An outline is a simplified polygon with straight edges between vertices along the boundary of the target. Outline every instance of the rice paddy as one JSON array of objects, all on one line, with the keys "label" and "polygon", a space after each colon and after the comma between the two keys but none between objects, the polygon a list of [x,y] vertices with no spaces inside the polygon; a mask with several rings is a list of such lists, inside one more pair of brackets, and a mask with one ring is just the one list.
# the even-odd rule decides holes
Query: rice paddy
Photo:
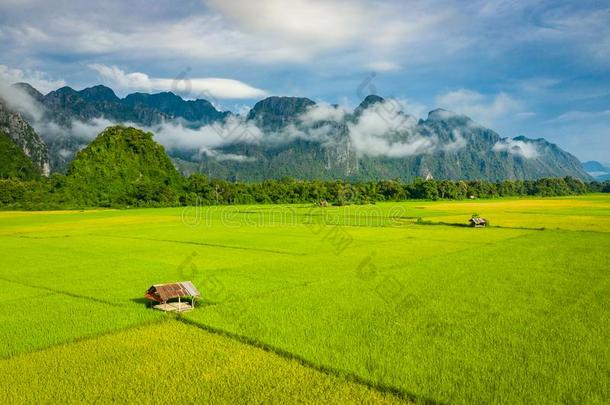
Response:
[{"label": "rice paddy", "polygon": [[[605,403],[610,394],[610,195],[590,195],[570,198],[477,200],[460,202],[407,202],[345,207],[279,206],[245,206],[69,212],[0,212],[0,403],[56,402],[137,402],[151,398],[187,402],[393,402],[504,403],[561,402]],[[203,295],[199,308],[177,317],[149,309],[142,296],[151,284],[192,279]],[[463,226],[474,212],[490,220],[492,227],[477,230]]]}]

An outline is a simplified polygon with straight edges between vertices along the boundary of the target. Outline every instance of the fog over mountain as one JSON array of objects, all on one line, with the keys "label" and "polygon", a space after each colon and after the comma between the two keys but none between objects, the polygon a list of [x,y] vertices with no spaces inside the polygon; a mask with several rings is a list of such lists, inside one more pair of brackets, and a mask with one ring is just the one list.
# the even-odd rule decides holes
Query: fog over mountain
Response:
[{"label": "fog over mountain", "polygon": [[99,85],[78,91],[66,86],[45,94],[26,83],[19,83],[9,87],[2,87],[1,95],[11,109],[25,118],[48,145],[51,170],[64,171],[76,152],[87,145],[108,126],[120,123],[153,132],[156,140],[165,146],[178,168],[185,173],[202,172],[214,177],[249,181],[281,177],[365,180],[385,178],[411,179],[415,177],[498,180],[566,176],[591,179],[575,157],[543,139],[532,139],[522,136],[511,139],[505,138],[465,116],[441,109],[432,110],[424,120],[408,114],[400,101],[369,94],[354,110],[341,106],[315,102],[307,98],[293,97],[269,97],[257,102],[247,114],[240,115],[218,109],[206,99],[186,100],[170,92],[152,94],[134,93],[120,99],[111,88]]}]

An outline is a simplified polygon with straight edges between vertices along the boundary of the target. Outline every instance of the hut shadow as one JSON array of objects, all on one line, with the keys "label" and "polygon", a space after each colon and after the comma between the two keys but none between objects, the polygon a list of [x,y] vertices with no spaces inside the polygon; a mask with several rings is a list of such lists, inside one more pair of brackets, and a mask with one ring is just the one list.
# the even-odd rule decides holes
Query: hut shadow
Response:
[{"label": "hut shadow", "polygon": [[[415,225],[432,226],[446,226],[462,228],[475,228],[469,224],[458,223],[438,222],[434,222],[425,220],[423,221],[418,221],[414,222]],[[493,225],[489,225],[489,221],[484,228],[509,229],[523,230],[538,231],[544,231],[548,228],[544,227],[529,227],[511,226]]]},{"label": "hut shadow", "polygon": [[446,226],[462,228],[470,228],[473,227],[469,224],[458,223],[440,222],[435,222],[427,220],[419,220],[415,222],[415,225],[432,226]]},{"label": "hut shadow", "polygon": [[[144,297],[134,298],[130,299],[131,302],[141,305],[149,309],[153,308],[153,306],[159,304],[158,302],[152,301]],[[195,308],[208,306],[216,304],[212,303],[199,298],[195,298]],[[192,299],[183,299],[183,303],[184,302],[192,304]],[[177,302],[177,300],[172,300],[169,302]]]},{"label": "hut shadow", "polygon": [[134,298],[130,299],[131,302],[142,305],[146,307],[150,307],[151,305],[151,301],[143,297],[138,297],[140,298]]}]

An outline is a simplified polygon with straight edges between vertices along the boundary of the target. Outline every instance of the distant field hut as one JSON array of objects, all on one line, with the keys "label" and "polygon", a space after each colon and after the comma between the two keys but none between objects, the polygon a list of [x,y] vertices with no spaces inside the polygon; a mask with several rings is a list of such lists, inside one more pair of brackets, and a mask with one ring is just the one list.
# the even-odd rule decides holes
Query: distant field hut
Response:
[{"label": "distant field hut", "polygon": [[[183,312],[192,310],[195,305],[195,299],[201,297],[200,293],[190,280],[181,282],[162,284],[157,284],[150,287],[145,294],[145,297],[153,303],[157,303],[153,308],[167,312]],[[187,302],[182,300],[187,298]]]},{"label": "distant field hut", "polygon": [[469,221],[471,227],[482,228],[482,227],[486,227],[488,222],[487,221],[485,218],[476,217],[472,217]]}]

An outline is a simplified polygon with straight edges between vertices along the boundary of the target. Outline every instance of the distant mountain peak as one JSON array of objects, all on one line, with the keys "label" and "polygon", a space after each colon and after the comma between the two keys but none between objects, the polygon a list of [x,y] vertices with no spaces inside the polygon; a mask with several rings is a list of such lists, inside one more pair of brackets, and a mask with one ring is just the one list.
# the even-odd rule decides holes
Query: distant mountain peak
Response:
[{"label": "distant mountain peak", "polygon": [[230,113],[218,111],[211,102],[204,99],[186,100],[170,91],[152,94],[142,93],[131,93],[121,100],[124,105],[131,106],[145,106],[159,111],[171,117],[180,117],[186,120],[202,124],[224,119]]},{"label": "distant mountain peak", "polygon": [[582,164],[584,168],[587,172],[605,172],[610,171],[610,168],[605,167],[603,164],[597,161],[589,161],[582,163]]},{"label": "distant mountain peak", "polygon": [[373,105],[380,103],[384,103],[385,99],[379,96],[375,95],[367,95],[354,111],[354,116],[359,116],[363,111],[367,109]]},{"label": "distant mountain peak", "polygon": [[108,87],[101,85],[97,85],[90,87],[86,88],[78,92],[83,99],[90,101],[108,101],[115,102],[120,100],[116,95],[113,90]]},{"label": "distant mountain peak", "polygon": [[[91,193],[101,193],[111,200],[118,195],[130,195],[138,190],[142,191],[141,185],[147,185],[146,190],[157,198],[175,199],[173,191],[179,187],[181,180],[180,176],[167,155],[164,148],[153,140],[153,134],[131,127],[117,125],[107,128],[101,133],[86,147],[77,153],[69,168],[70,182],[77,184],[92,184]],[[153,190],[147,187],[153,184],[157,186]],[[100,166],[104,166],[105,170],[99,170]]]},{"label": "distant mountain peak", "polygon": [[547,148],[559,152],[563,152],[559,146],[554,143],[550,142],[544,138],[530,138],[523,135],[520,135],[511,139],[514,141],[519,141],[523,142],[538,145],[536,146]]},{"label": "distant mountain peak", "polygon": [[127,95],[124,99],[126,101],[135,100],[139,101],[145,99],[152,99],[168,101],[185,101],[181,97],[170,91],[154,93],[153,94],[138,92],[132,93]]},{"label": "distant mountain peak", "polygon": [[43,98],[45,96],[28,83],[24,82],[20,82],[13,84],[12,87],[24,92],[34,99],[40,102]]},{"label": "distant mountain peak", "polygon": [[306,111],[310,107],[316,104],[314,101],[303,97],[289,97],[271,96],[256,103],[250,111],[247,117],[248,120],[256,119],[262,127],[272,130],[277,130],[286,123],[295,119]]},{"label": "distant mountain peak", "polygon": [[279,110],[287,112],[298,110],[303,110],[307,107],[316,104],[313,100],[305,97],[279,96],[271,96],[257,102],[252,109],[252,111],[258,110],[260,111]]},{"label": "distant mountain peak", "polygon": [[372,105],[379,103],[381,103],[385,101],[385,99],[377,95],[372,95],[372,94],[365,97],[358,107],[358,109],[365,109]]},{"label": "distant mountain peak", "polygon": [[[470,179],[482,178],[497,181],[507,178],[533,178],[569,175],[584,179],[590,179],[577,159],[557,146],[542,139],[531,139],[521,136],[511,139],[503,138],[492,130],[476,124],[466,116],[442,109],[431,110],[426,120],[418,120],[399,111],[400,106],[396,101],[375,95],[366,96],[352,114],[330,112],[325,109],[310,109],[317,104],[309,98],[272,96],[257,102],[247,115],[248,125],[255,125],[264,136],[256,143],[237,141],[214,149],[218,156],[240,156],[248,159],[222,159],[209,155],[209,165],[205,169],[209,175],[222,178],[261,179],[274,177],[375,179],[396,178],[408,179],[429,174],[435,178]],[[115,123],[132,123],[150,128],[164,122],[173,122],[194,129],[213,123],[224,123],[230,112],[218,111],[208,100],[186,100],[170,91],[153,94],[133,93],[122,99],[116,97],[112,89],[99,85],[78,91],[66,86],[42,97],[45,119],[49,119],[70,134],[72,122],[81,121],[85,123],[100,117]],[[52,166],[61,171],[86,144],[79,136],[57,137],[51,132],[41,134],[48,143]],[[377,110],[377,106],[383,106],[377,112],[382,120],[385,134],[372,133],[358,114],[367,109]],[[193,149],[172,149],[172,155],[200,170],[205,170],[194,160]],[[312,117],[325,117],[313,122],[302,115],[312,110]],[[22,89],[36,96],[36,90],[22,83]],[[408,130],[401,130],[408,121]]]},{"label": "distant mountain peak", "polygon": [[441,108],[438,108],[433,110],[428,113],[428,120],[435,121],[444,121],[456,118],[466,119],[470,120],[470,118],[464,115],[460,114]]},{"label": "distant mountain peak", "polygon": [[49,93],[49,95],[53,94],[60,95],[79,95],[79,92],[68,86],[64,86],[62,87]]},{"label": "distant mountain peak", "polygon": [[597,161],[589,161],[582,163],[583,169],[597,181],[605,181],[610,180],[610,167],[603,164]]},{"label": "distant mountain peak", "polygon": [[7,135],[13,141],[33,163],[39,169],[41,174],[48,175],[50,171],[49,162],[48,149],[45,143],[35,131],[20,114],[8,108],[2,99],[0,99],[0,131]]},{"label": "distant mountain peak", "polygon": [[512,139],[517,141],[532,142],[539,142],[550,143],[547,141],[543,138],[535,138],[537,139],[527,137],[523,135],[520,135],[515,137]]}]

